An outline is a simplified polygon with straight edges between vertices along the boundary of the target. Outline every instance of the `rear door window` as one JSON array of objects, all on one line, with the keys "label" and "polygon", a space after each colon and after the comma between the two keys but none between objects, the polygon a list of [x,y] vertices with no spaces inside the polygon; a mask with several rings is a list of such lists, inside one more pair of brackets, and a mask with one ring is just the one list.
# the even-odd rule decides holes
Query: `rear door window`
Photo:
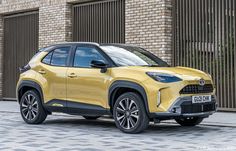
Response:
[{"label": "rear door window", "polygon": [[42,61],[43,63],[55,66],[60,66],[62,67],[67,66],[69,56],[70,48],[71,47],[61,47],[57,48],[50,52]]}]

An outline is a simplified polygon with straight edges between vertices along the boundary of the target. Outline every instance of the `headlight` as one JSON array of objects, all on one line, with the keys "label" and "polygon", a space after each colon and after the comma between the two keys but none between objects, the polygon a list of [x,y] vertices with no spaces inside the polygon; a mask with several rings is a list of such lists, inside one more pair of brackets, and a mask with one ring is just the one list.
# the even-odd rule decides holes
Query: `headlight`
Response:
[{"label": "headlight", "polygon": [[183,80],[173,75],[168,74],[164,73],[152,72],[146,72],[146,74],[155,80],[159,82],[168,83],[181,81]]},{"label": "headlight", "polygon": [[212,78],[211,74],[207,73],[208,76],[212,79]]}]

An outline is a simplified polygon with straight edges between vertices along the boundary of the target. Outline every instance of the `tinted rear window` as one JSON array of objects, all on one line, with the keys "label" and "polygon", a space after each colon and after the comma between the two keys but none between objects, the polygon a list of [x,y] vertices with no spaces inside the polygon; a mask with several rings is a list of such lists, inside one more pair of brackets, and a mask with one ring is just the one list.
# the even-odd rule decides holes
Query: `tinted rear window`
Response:
[{"label": "tinted rear window", "polygon": [[55,66],[66,66],[67,64],[68,59],[70,50],[70,47],[60,47],[58,48],[57,48],[52,51],[48,54],[46,55],[42,61],[43,63]]},{"label": "tinted rear window", "polygon": [[67,62],[67,61],[69,54],[70,47],[61,47],[63,48],[58,48],[54,50],[52,56],[51,61],[51,65],[58,66],[66,66]]}]

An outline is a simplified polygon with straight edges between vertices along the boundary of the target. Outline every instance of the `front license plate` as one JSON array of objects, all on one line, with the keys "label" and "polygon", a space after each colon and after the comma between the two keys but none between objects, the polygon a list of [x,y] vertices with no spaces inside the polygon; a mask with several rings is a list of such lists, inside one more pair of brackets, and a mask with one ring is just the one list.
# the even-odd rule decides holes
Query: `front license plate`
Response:
[{"label": "front license plate", "polygon": [[192,103],[200,103],[211,102],[211,95],[204,95],[200,96],[192,96]]}]

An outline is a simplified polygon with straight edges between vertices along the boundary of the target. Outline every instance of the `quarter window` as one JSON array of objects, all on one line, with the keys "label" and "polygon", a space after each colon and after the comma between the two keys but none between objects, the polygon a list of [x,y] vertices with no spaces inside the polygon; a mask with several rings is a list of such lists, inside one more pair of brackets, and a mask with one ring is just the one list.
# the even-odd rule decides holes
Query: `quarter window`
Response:
[{"label": "quarter window", "polygon": [[51,60],[51,57],[53,52],[51,52],[41,61],[46,64],[50,64]]},{"label": "quarter window", "polygon": [[74,63],[73,67],[79,67],[88,68],[92,66],[90,65],[92,60],[103,60],[105,63],[105,60],[103,56],[98,52],[98,50],[92,47],[77,47],[75,54]]}]

